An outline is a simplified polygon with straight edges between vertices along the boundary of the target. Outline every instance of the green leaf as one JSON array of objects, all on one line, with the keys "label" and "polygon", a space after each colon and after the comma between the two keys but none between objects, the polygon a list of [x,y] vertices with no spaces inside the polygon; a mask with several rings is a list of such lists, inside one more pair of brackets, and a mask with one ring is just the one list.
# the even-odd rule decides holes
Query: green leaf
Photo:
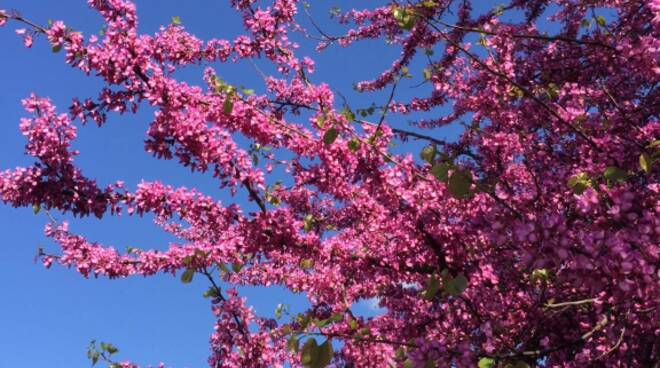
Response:
[{"label": "green leaf", "polygon": [[281,304],[278,304],[275,310],[275,315],[277,319],[280,319],[282,315],[282,313],[288,313],[288,306],[285,304],[279,303]]},{"label": "green leaf", "polygon": [[343,319],[343,314],[339,313],[337,313],[328,318],[316,321],[315,325],[319,328],[322,328],[330,324],[338,321]]},{"label": "green leaf", "polygon": [[96,365],[100,357],[100,352],[96,351],[97,352],[93,352],[91,356],[92,366]]},{"label": "green leaf", "polygon": [[33,208],[33,212],[36,216],[40,212],[41,208],[40,204],[33,204],[32,210]]},{"label": "green leaf", "polygon": [[394,7],[392,13],[392,14],[395,19],[395,20],[399,21],[404,17],[405,11],[406,10],[399,8],[401,7]]},{"label": "green leaf", "polygon": [[317,350],[317,358],[312,368],[323,368],[327,366],[331,362],[333,355],[333,350],[332,345],[330,339],[327,339],[324,343],[319,346]]},{"label": "green leaf", "polygon": [[316,327],[321,328],[325,327],[326,326],[332,322],[328,319],[321,319],[323,320],[319,320],[315,322]]},{"label": "green leaf", "polygon": [[414,366],[413,361],[409,359],[403,362],[403,368],[413,368]]},{"label": "green leaf", "polygon": [[589,186],[590,185],[580,182],[573,187],[575,193],[578,195],[582,194]]},{"label": "green leaf", "polygon": [[267,201],[268,202],[276,206],[278,206],[281,202],[281,200],[276,196],[275,196],[268,192],[265,193],[265,198]]},{"label": "green leaf", "polygon": [[181,276],[181,282],[185,283],[183,284],[187,284],[190,283],[193,279],[193,275],[194,277],[195,270],[191,268],[188,268]]},{"label": "green leaf", "polygon": [[119,351],[116,347],[111,344],[108,343],[106,349],[107,352],[111,355],[117,353]]},{"label": "green leaf", "polygon": [[314,264],[314,260],[312,259],[302,259],[300,263],[300,267],[305,270],[313,268]]},{"label": "green leaf", "polygon": [[579,195],[583,193],[587,188],[591,186],[591,181],[586,173],[580,173],[569,178],[567,183],[570,188],[572,188],[575,193]]},{"label": "green leaf", "polygon": [[203,297],[206,298],[214,298],[219,296],[217,290],[213,287],[209,287],[209,289],[203,293]]},{"label": "green leaf", "polygon": [[324,126],[326,119],[325,113],[321,115],[317,116],[316,121],[317,126],[320,128],[321,128]]},{"label": "green leaf", "polygon": [[348,143],[348,147],[351,151],[355,152],[359,149],[360,145],[360,141],[354,138],[355,139],[351,139]]},{"label": "green leaf", "polygon": [[425,147],[424,147],[420,153],[420,157],[425,161],[429,163],[433,163],[437,150],[435,145],[429,145]]},{"label": "green leaf", "polygon": [[393,16],[397,22],[400,27],[407,30],[411,30],[415,25],[417,21],[417,17],[413,14],[408,11],[407,9],[399,7],[394,7],[392,12]]},{"label": "green leaf", "polygon": [[478,368],[490,368],[494,366],[495,362],[495,360],[491,358],[485,357],[483,358],[481,358],[478,363]]},{"label": "green leaf", "polygon": [[171,23],[173,26],[177,26],[181,24],[181,21],[180,16],[173,16],[171,19]]},{"label": "green leaf", "polygon": [[298,352],[299,348],[299,341],[297,337],[298,336],[292,335],[287,341],[287,347],[290,351],[294,352]]},{"label": "green leaf", "polygon": [[559,90],[558,86],[554,83],[549,83],[546,92],[549,99],[553,100],[557,98],[559,94]]},{"label": "green leaf", "polygon": [[314,223],[314,219],[313,215],[309,214],[304,218],[303,222],[304,224],[304,230],[305,232],[309,232],[313,230]]},{"label": "green leaf", "polygon": [[531,281],[532,283],[536,283],[538,281],[547,281],[549,278],[549,274],[547,270],[548,269],[536,269],[532,271],[531,277]]},{"label": "green leaf", "polygon": [[425,299],[430,300],[434,298],[437,294],[441,287],[441,284],[439,279],[434,275],[432,275],[428,280],[427,278],[426,287],[423,296]]},{"label": "green leaf", "polygon": [[430,80],[432,76],[432,72],[431,69],[427,68],[426,67],[423,71],[423,74],[424,80]]},{"label": "green leaf", "polygon": [[604,173],[604,177],[608,180],[612,181],[613,182],[624,181],[627,177],[627,172],[617,167],[611,166],[605,169]]},{"label": "green leaf", "polygon": [[606,24],[606,19],[602,16],[597,16],[596,19],[596,23],[600,26],[605,26]]},{"label": "green leaf", "polygon": [[437,163],[433,165],[430,171],[431,173],[437,180],[445,182],[448,180],[448,172],[451,166],[447,163],[443,162],[441,163]]},{"label": "green leaf", "polygon": [[57,53],[61,51],[62,47],[62,43],[58,43],[60,44],[55,45],[52,47],[52,51],[53,53]]},{"label": "green leaf", "polygon": [[299,315],[298,318],[298,320],[300,327],[301,330],[305,330],[309,325],[312,319],[311,318],[309,315]]},{"label": "green leaf", "polygon": [[93,356],[96,351],[95,340],[91,340],[89,344],[87,350],[87,355],[88,359],[92,359]]},{"label": "green leaf", "polygon": [[213,87],[215,92],[219,94],[223,92],[225,90],[226,86],[225,82],[219,77],[217,76],[213,76]]},{"label": "green leaf", "polygon": [[646,148],[652,148],[660,146],[660,140],[655,140],[646,146],[648,147]]},{"label": "green leaf", "polygon": [[347,107],[346,107],[342,110],[342,114],[348,122],[350,122],[354,121],[356,117],[354,113]]},{"label": "green leaf", "polygon": [[312,367],[312,365],[316,359],[318,347],[316,340],[314,338],[310,338],[304,343],[302,350],[301,359],[301,363],[307,368]]},{"label": "green leaf", "polygon": [[499,17],[502,16],[505,10],[506,9],[504,5],[498,5],[493,9],[493,13],[495,17]]},{"label": "green leaf", "polygon": [[519,99],[523,97],[524,97],[524,91],[518,87],[516,86],[512,86],[508,94],[510,97]]},{"label": "green leaf", "polygon": [[[329,11],[331,20],[334,16],[339,16],[341,13],[341,8],[337,7],[338,6],[333,6]],[[304,3],[306,4],[306,7],[310,6],[309,5],[308,3]]]},{"label": "green leaf", "polygon": [[639,158],[639,164],[641,169],[647,174],[649,174],[651,170],[651,159],[647,153],[642,153]]},{"label": "green leaf", "polygon": [[231,268],[232,266],[232,271],[237,273],[238,271],[239,273],[242,268],[242,265],[238,263],[232,263]]},{"label": "green leaf", "polygon": [[254,94],[256,92],[252,89],[250,89],[242,88],[241,90],[244,95],[249,96]]},{"label": "green leaf", "polygon": [[466,277],[461,273],[458,276],[450,280],[445,286],[445,291],[449,294],[453,296],[459,296],[462,292],[466,290],[468,286],[468,281]]},{"label": "green leaf", "polygon": [[334,127],[329,129],[324,133],[323,140],[324,144],[329,145],[333,143],[335,141],[339,134],[337,130]]},{"label": "green leaf", "polygon": [[479,40],[476,42],[480,45],[484,47],[487,47],[487,41],[486,37],[482,34],[481,36],[480,34]]},{"label": "green leaf", "polygon": [[449,193],[454,197],[458,199],[462,199],[467,197],[470,193],[470,187],[472,183],[472,176],[470,172],[461,170],[455,170],[449,178],[448,185]]},{"label": "green leaf", "polygon": [[233,109],[233,96],[232,94],[228,94],[224,100],[223,109],[224,114],[228,115],[232,113]]}]

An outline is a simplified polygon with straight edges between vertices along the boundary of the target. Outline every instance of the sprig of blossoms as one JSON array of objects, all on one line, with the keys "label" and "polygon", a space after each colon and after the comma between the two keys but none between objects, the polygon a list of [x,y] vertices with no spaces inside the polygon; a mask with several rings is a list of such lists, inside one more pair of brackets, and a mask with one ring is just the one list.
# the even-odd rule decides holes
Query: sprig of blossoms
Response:
[{"label": "sprig of blossoms", "polygon": [[[0,197],[4,203],[85,215],[154,215],[156,224],[180,240],[163,251],[130,248],[123,252],[72,233],[68,223],[50,223],[45,232],[59,247],[59,253],[41,253],[44,264],[70,267],[85,276],[126,277],[163,273],[178,274],[185,283],[198,274],[211,282],[208,295],[216,322],[210,341],[212,367],[321,366],[534,366],[649,366],[658,360],[660,201],[657,103],[659,6],[656,1],[519,1],[479,14],[470,2],[420,1],[349,11],[338,18],[348,29],[343,36],[321,35],[318,51],[335,44],[346,47],[381,37],[402,50],[389,69],[355,86],[364,93],[389,88],[391,93],[377,121],[369,121],[376,107],[354,111],[338,102],[330,84],[313,81],[314,61],[302,56],[288,34],[302,29],[296,0],[275,0],[263,8],[253,1],[231,0],[243,20],[245,32],[231,40],[196,38],[178,20],[152,34],[139,34],[136,5],[126,0],[91,0],[88,4],[105,18],[105,35],[85,37],[59,21],[44,29],[17,15],[0,10],[0,27],[10,20],[24,23],[18,32],[30,48],[34,35],[44,34],[54,50],[64,49],[66,62],[86,74],[99,77],[106,84],[97,97],[74,99],[68,114],[57,114],[50,100],[32,95],[23,102],[30,117],[19,124],[35,165],[0,173]],[[102,189],[75,166],[76,119],[104,124],[109,113],[134,113],[147,103],[155,109],[144,149],[158,159],[177,159],[181,165],[210,174],[233,195],[243,190],[254,205],[224,204],[191,188],[174,188],[160,182],[142,182],[132,192],[120,180]],[[287,320],[258,317],[234,289],[220,290],[216,278],[235,285],[281,286],[308,295],[310,309]],[[210,65],[263,57],[272,63],[277,73],[264,77],[265,93],[260,95],[224,82]],[[409,101],[397,100],[396,87],[407,78],[423,52],[423,82],[432,87]],[[196,86],[176,79],[174,71],[191,64],[204,65],[204,85]],[[451,113],[413,121],[416,131],[401,129],[395,118],[435,110],[451,104]],[[417,160],[412,155],[391,153],[390,144],[411,139],[428,141]],[[385,313],[372,319],[355,316],[351,307],[364,299],[376,300]],[[554,35],[543,34],[537,26],[545,8],[560,30]],[[455,142],[434,139],[435,127],[461,127]],[[287,184],[274,182],[274,164],[283,166]],[[610,7],[617,15],[609,19],[586,10]],[[511,21],[501,15],[509,10],[523,15]],[[250,141],[250,148],[240,146],[236,133]]]}]

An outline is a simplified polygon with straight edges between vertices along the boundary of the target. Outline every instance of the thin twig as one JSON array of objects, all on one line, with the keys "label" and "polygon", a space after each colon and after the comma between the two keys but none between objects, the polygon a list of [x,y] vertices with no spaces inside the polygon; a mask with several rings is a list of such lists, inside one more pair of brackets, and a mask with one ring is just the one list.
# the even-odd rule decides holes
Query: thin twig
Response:
[{"label": "thin twig", "polygon": [[450,44],[460,50],[487,72],[502,79],[521,90],[526,96],[541,106],[545,110],[558,120],[562,124],[571,130],[577,135],[584,140],[596,151],[601,153],[601,150],[595,142],[580,130],[562,118],[557,112],[528,89],[505,74],[498,71],[494,70],[487,65],[480,59],[462,46],[457,42],[446,36],[445,33],[427,19],[427,24],[433,28]]},{"label": "thin twig", "polygon": [[[210,274],[206,268],[205,268],[200,272],[205,275],[212,285],[212,286],[216,293],[218,298],[219,298],[224,302],[228,301],[222,294],[221,288],[217,285],[211,274]],[[246,336],[246,332],[243,326],[243,322],[240,319],[236,314],[237,313],[231,312],[232,315],[238,327],[238,328],[242,335]]]},{"label": "thin twig", "polygon": [[559,36],[550,36],[527,34],[528,35],[518,34],[502,34],[482,29],[449,24],[441,20],[433,18],[435,21],[447,27],[468,32],[475,32],[477,33],[498,36],[513,38],[532,39],[543,40],[552,42],[553,41],[560,41],[570,43],[574,43],[582,45],[588,45],[606,48],[612,50],[616,49],[613,47],[596,41],[580,40]]},{"label": "thin twig", "polygon": [[549,303],[545,304],[545,307],[550,308],[560,308],[568,306],[575,306],[594,303],[598,301],[598,299],[594,298],[591,298],[587,299],[575,301],[571,301],[558,303]]},{"label": "thin twig", "polygon": [[615,351],[621,344],[626,331],[626,327],[623,327],[620,334],[618,339],[614,346],[613,346],[609,349],[596,358],[596,360],[600,360],[601,359],[607,355]]},{"label": "thin twig", "polygon": [[501,359],[506,359],[520,357],[527,357],[540,358],[557,351],[586,342],[597,332],[603,329],[610,321],[607,316],[603,316],[603,319],[596,324],[593,328],[576,339],[570,341],[553,347],[541,350],[532,350],[491,356],[492,358]]}]

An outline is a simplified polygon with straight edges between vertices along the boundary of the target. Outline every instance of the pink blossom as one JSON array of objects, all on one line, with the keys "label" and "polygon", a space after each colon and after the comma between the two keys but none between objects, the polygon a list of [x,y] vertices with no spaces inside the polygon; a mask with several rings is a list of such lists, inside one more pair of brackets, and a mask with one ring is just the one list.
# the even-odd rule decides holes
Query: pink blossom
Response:
[{"label": "pink blossom", "polygon": [[[324,67],[302,53],[291,31],[306,34],[296,0],[229,1],[242,18],[244,31],[231,39],[200,39],[180,24],[164,26],[152,34],[140,33],[135,3],[127,0],[87,1],[103,17],[104,36],[85,36],[58,20],[48,28],[18,29],[28,48],[34,35],[44,33],[54,50],[64,50],[66,63],[104,84],[95,96],[74,98],[66,113],[58,113],[51,100],[32,94],[22,102],[27,114],[19,126],[34,164],[0,172],[0,199],[8,205],[85,216],[152,216],[156,224],[178,240],[163,250],[115,247],[98,243],[75,233],[76,222],[50,223],[44,228],[56,250],[40,253],[42,264],[68,266],[85,277],[125,278],[163,273],[180,276],[184,282],[199,274],[231,285],[280,286],[308,297],[311,307],[298,316],[275,319],[257,314],[235,289],[220,290],[215,283],[207,293],[215,323],[210,339],[209,366],[240,367],[302,366],[304,353],[290,345],[310,341],[333,347],[326,359],[335,366],[477,366],[483,358],[495,357],[502,366],[542,361],[548,366],[649,366],[658,359],[657,337],[660,249],[660,188],[657,155],[660,126],[653,87],[658,75],[658,1],[513,1],[509,7],[522,18],[499,16],[497,9],[480,14],[468,0],[447,8],[438,2],[411,2],[350,11],[337,16],[346,33],[330,37],[323,34],[315,49],[323,51],[335,44],[349,49],[366,40],[385,40],[399,53],[390,64],[355,85],[360,92],[393,91],[392,101],[365,111],[350,111],[334,90],[336,81],[315,80],[315,69]],[[227,195],[222,202],[193,188],[174,187],[160,181],[142,182],[133,188],[119,179],[103,186],[76,166],[77,121],[105,125],[109,114],[134,114],[145,106],[155,111],[144,138],[146,151],[156,159],[173,160],[195,172],[209,175]],[[260,93],[233,85],[213,68],[245,59],[271,64]],[[371,318],[357,316],[352,305],[364,300],[377,300],[384,313]],[[580,25],[593,7],[609,7],[613,15],[588,28]],[[180,70],[191,64],[205,66],[199,85],[178,79]],[[425,86],[407,100],[397,93],[409,77]],[[547,10],[559,31],[548,36],[537,29]],[[430,144],[421,161],[406,144],[413,139]],[[455,139],[443,142],[441,126],[456,130]],[[0,25],[21,20],[0,12]],[[232,199],[235,194],[250,200],[245,206]]]},{"label": "pink blossom", "polygon": [[6,24],[8,16],[6,10],[0,9],[0,27]]}]

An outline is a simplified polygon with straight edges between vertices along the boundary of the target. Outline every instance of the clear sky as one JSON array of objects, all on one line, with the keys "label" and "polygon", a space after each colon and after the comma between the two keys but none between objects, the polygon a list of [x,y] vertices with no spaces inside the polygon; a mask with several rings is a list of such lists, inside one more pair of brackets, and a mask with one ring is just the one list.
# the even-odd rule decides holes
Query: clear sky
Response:
[{"label": "clear sky", "polygon": [[[89,367],[85,352],[90,339],[111,342],[120,348],[119,358],[145,365],[163,361],[171,367],[206,367],[208,343],[213,324],[208,301],[200,296],[207,286],[199,278],[186,286],[170,275],[109,281],[104,279],[85,279],[74,271],[55,266],[48,271],[33,260],[38,246],[57,251],[43,235],[43,226],[48,222],[44,214],[34,215],[31,208],[15,209],[0,204],[0,229],[2,236],[0,259],[1,300],[0,307],[0,367]],[[20,26],[11,23],[0,29],[0,170],[30,165],[33,160],[23,154],[25,141],[18,130],[19,117],[26,116],[19,102],[31,92],[50,97],[63,113],[73,97],[95,97],[103,84],[98,78],[85,76],[65,64],[63,53],[53,54],[44,39],[37,39],[32,49],[25,49],[20,38],[13,31]],[[143,151],[143,139],[153,111],[145,107],[136,115],[109,115],[109,122],[101,129],[93,125],[79,127],[79,137],[74,144],[82,153],[75,161],[86,176],[96,178],[101,186],[123,179],[131,190],[142,180],[161,180],[167,184],[197,188],[226,203],[237,202],[245,205],[245,197],[231,198],[209,175],[191,174],[174,162],[155,160]],[[348,97],[354,108],[385,103],[383,94],[361,96],[352,91],[352,83],[373,78],[388,67],[398,54],[397,49],[378,40],[347,49],[334,47],[316,57],[318,70],[311,80],[331,82],[332,87]],[[187,29],[202,39],[213,37],[232,38],[242,31],[238,14],[230,9],[226,0],[137,0],[141,32],[152,33],[161,25],[169,23],[172,16],[179,16]],[[94,219],[71,220],[71,229],[94,240],[123,249],[127,246],[164,249],[172,239],[146,218],[126,217],[116,218],[108,217],[101,221]],[[62,0],[1,0],[0,9],[17,9],[27,18],[44,25],[48,19],[59,20],[87,35],[98,32],[102,25],[100,16],[86,7],[86,1]],[[289,303],[294,311],[305,307],[304,296],[288,294],[280,289],[242,288],[241,292],[260,314],[273,315],[277,303]],[[223,78],[234,84],[263,91],[263,83],[250,63],[237,65],[212,65]],[[331,33],[339,30],[329,18],[329,7],[372,6],[382,1],[363,1],[334,0],[312,2],[312,11],[317,21]],[[400,91],[399,97],[428,92],[428,87],[410,88],[421,81],[421,67],[410,72],[416,77]],[[181,71],[178,76],[193,83],[201,82],[201,67]],[[374,314],[373,303],[365,302],[355,306],[358,313]],[[456,137],[456,129],[435,133],[437,138]],[[309,41],[300,54],[315,55]],[[417,153],[418,147],[398,148]],[[268,73],[269,65],[260,61],[260,66]],[[409,116],[398,120],[403,126]],[[56,213],[58,219],[69,218]]]}]

